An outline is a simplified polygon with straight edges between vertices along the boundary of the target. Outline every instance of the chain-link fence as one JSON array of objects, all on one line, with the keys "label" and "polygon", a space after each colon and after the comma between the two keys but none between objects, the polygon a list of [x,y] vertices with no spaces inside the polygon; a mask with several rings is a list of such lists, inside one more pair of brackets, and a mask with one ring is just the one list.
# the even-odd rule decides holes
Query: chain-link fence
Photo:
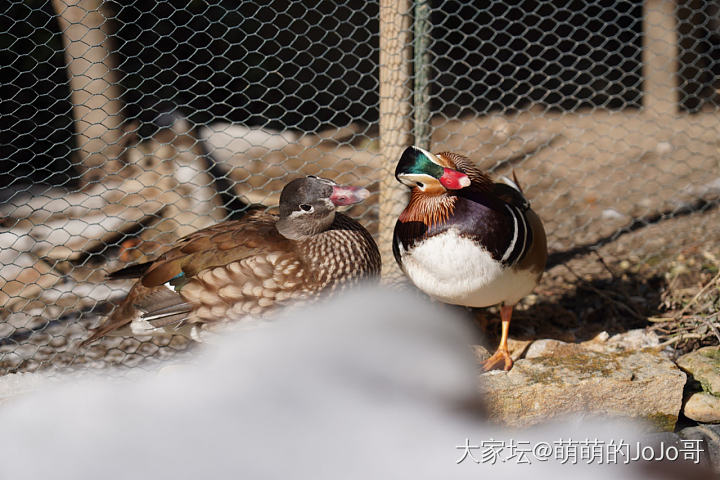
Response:
[{"label": "chain-link fence", "polygon": [[[405,195],[391,174],[400,151],[410,142],[465,154],[497,176],[515,171],[549,232],[550,269],[533,300],[537,314],[560,328],[568,309],[566,292],[598,288],[598,280],[608,277],[626,291],[628,314],[646,318],[654,313],[632,304],[634,297],[655,295],[680,256],[702,255],[709,260],[719,255],[720,139],[715,78],[720,65],[718,5],[702,1],[678,3],[668,0],[571,2],[360,2],[101,2],[97,0],[9,1],[0,17],[0,70],[3,78],[0,99],[0,166],[2,225],[0,239],[0,374],[52,367],[131,366],[184,351],[190,343],[182,336],[108,337],[88,347],[77,346],[125,294],[132,283],[104,280],[108,272],[152,258],[180,237],[198,229],[239,215],[251,204],[274,205],[285,182],[302,174],[315,174],[370,188],[374,195],[350,212],[388,249],[388,235]],[[579,321],[590,321],[600,305],[585,305]],[[546,310],[549,304],[563,305],[560,312]]]}]

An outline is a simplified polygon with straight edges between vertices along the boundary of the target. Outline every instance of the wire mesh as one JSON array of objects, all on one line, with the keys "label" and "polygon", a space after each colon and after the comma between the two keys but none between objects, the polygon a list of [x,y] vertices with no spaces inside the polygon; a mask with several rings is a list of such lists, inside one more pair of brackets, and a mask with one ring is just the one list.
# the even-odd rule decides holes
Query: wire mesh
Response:
[{"label": "wire mesh", "polygon": [[[677,256],[697,251],[719,254],[720,126],[717,119],[718,7],[712,2],[675,3],[668,0],[569,2],[375,2],[102,2],[98,0],[11,1],[0,17],[0,136],[1,227],[0,239],[0,374],[58,367],[136,366],[184,352],[192,343],[180,336],[108,337],[86,348],[77,345],[127,292],[131,283],[104,280],[107,272],[154,257],[184,234],[238,215],[250,204],[274,205],[285,182],[302,174],[314,174],[368,187],[374,195],[350,212],[379,239],[404,198],[381,193],[394,168],[392,149],[429,136],[431,150],[464,153],[494,175],[516,173],[549,234],[550,270],[538,292],[540,298],[568,288],[557,266],[571,264],[577,280],[602,276],[608,267],[618,275],[660,276]],[[399,41],[400,60],[388,60],[393,40]],[[389,128],[381,115],[389,110],[400,123]]]}]

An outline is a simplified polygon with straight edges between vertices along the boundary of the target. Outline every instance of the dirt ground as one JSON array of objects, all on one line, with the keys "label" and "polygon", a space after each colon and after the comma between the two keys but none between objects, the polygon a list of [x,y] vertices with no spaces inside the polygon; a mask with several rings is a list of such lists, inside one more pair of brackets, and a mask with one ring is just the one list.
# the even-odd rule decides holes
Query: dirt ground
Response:
[{"label": "dirt ground", "polygon": [[[638,111],[610,112],[597,110],[566,113],[532,110],[516,114],[447,120],[437,117],[433,123],[433,150],[462,152],[493,173],[508,175],[514,169],[532,205],[544,221],[550,248],[549,266],[539,287],[516,310],[510,332],[513,338],[556,338],[568,341],[585,340],[604,330],[610,333],[651,325],[667,340],[682,329],[705,328],[701,336],[668,344],[683,351],[719,341],[707,323],[718,323],[719,304],[712,295],[720,289],[711,285],[689,309],[685,307],[713,278],[720,267],[720,150],[720,119],[714,114],[679,115],[670,119],[649,117]],[[76,345],[129,287],[129,283],[116,283],[102,291],[104,273],[119,267],[116,247],[75,264],[56,264],[65,279],[54,286],[54,296],[29,300],[13,312],[0,313],[0,374],[51,368],[101,368],[109,366],[133,367],[176,356],[191,347],[186,339],[171,336],[148,339],[110,337],[82,350]],[[338,164],[360,165],[355,183],[368,183],[376,193],[377,180],[384,173],[378,169],[377,139],[371,135],[372,129],[361,129],[347,139],[337,139],[337,149],[323,142],[323,157],[337,156]],[[377,231],[377,204],[368,204],[358,213],[372,231]],[[256,181],[255,195],[267,199],[277,194],[278,184]],[[318,173],[306,156],[300,161],[295,147],[288,152],[302,173]],[[490,343],[499,329],[493,309],[476,313],[487,320]],[[682,328],[672,317],[681,313],[686,322]],[[273,162],[283,164],[283,153],[273,153]],[[264,175],[264,168],[252,173],[245,169],[243,175]],[[668,317],[676,324],[661,322],[657,317]],[[356,163],[350,156],[359,151]]]}]

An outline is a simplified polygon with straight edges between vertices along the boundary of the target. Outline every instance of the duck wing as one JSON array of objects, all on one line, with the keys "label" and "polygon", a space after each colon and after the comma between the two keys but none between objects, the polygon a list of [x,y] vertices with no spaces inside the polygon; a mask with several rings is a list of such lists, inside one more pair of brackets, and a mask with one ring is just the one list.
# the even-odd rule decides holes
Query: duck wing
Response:
[{"label": "duck wing", "polygon": [[240,220],[226,222],[197,231],[181,239],[179,243],[162,255],[147,268],[141,278],[142,284],[147,287],[153,287],[169,283],[179,289],[191,278],[206,269],[230,264],[252,256],[268,254],[274,251],[292,249],[291,242],[280,235],[275,227],[277,216],[263,212],[257,212]]},{"label": "duck wing", "polygon": [[[282,254],[294,256],[294,248],[290,241],[280,235],[275,228],[276,214],[255,211],[239,220],[224,222],[189,234],[154,261],[130,266],[110,274],[108,278],[139,278],[124,300],[91,337],[84,341],[83,346],[112,331],[129,324],[139,316],[154,326],[160,327],[183,322],[202,301],[210,301],[207,290],[212,287],[213,293],[231,284],[242,286],[244,279],[256,286],[257,280],[261,283],[274,273],[267,260],[269,258],[277,259]],[[222,275],[219,270],[233,271],[235,275]],[[286,261],[282,268],[289,268]],[[201,278],[196,278],[202,272]]]}]

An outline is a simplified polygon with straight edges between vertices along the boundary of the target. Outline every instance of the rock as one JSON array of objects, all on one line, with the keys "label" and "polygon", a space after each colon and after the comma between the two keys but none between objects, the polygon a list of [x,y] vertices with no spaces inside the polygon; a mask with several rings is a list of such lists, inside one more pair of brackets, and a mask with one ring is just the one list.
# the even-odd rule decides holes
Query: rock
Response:
[{"label": "rock", "polygon": [[691,395],[686,402],[683,408],[683,412],[685,416],[693,420],[704,423],[720,423],[720,398],[707,392],[698,392]]},{"label": "rock", "polygon": [[660,430],[673,430],[679,413],[686,375],[669,360],[650,348],[640,351],[629,350],[615,351],[611,344],[608,351],[597,351],[581,344],[570,344],[554,340],[539,340],[530,346],[524,359],[518,360],[510,372],[494,371],[481,375],[481,388],[485,394],[491,419],[516,427],[540,423],[555,417],[574,414],[607,415],[645,420]]},{"label": "rock", "polygon": [[659,338],[655,332],[644,329],[633,329],[610,337],[606,332],[602,332],[592,339],[581,344],[591,350],[601,352],[612,352],[635,351],[649,348],[654,349],[660,345]]},{"label": "rock", "polygon": [[680,437],[681,441],[686,440],[695,441],[700,439],[702,451],[700,458],[700,463],[711,467],[716,473],[720,473],[720,425],[700,425],[698,426],[685,428],[679,431],[677,435]]},{"label": "rock", "polygon": [[556,351],[556,349],[563,345],[568,345],[568,343],[553,339],[542,339],[536,341],[531,344],[526,353],[525,358],[537,358],[542,356],[551,355]]},{"label": "rock", "polygon": [[652,460],[645,465],[646,475],[642,478],[692,478],[696,479],[715,478],[720,471],[720,431],[717,425],[704,425],[697,427],[687,427],[676,432],[660,432],[648,434],[641,442],[642,448],[650,447],[656,452],[665,452],[665,455],[674,457],[674,451],[679,452],[677,457],[674,461],[667,457],[663,460],[661,454],[656,455],[662,460]]},{"label": "rock", "polygon": [[714,395],[720,396],[720,347],[705,347],[682,356],[677,360],[677,364],[684,370],[694,377],[701,385],[704,391]]},{"label": "rock", "polygon": [[[581,346],[591,351],[605,353],[615,353],[629,351],[636,351],[649,348],[653,349],[659,345],[659,338],[656,333],[645,329],[636,329],[611,336],[605,331],[600,333],[590,340],[580,343]],[[543,339],[534,341],[528,349],[525,358],[532,358],[552,354],[555,349],[559,346],[567,345],[568,343],[553,339]]]},{"label": "rock", "polygon": [[626,332],[614,335],[605,342],[605,349],[616,352],[632,350],[640,350],[648,348],[654,348],[659,346],[660,342],[659,338],[654,331],[643,329],[634,329]]},{"label": "rock", "polygon": [[705,423],[720,423],[720,347],[705,347],[680,357],[677,361],[678,365],[700,383],[703,391],[692,394],[688,399],[683,410],[684,414],[690,419]]},{"label": "rock", "polygon": [[605,219],[614,220],[622,220],[627,219],[627,216],[613,209],[604,209],[601,213],[601,217]]}]

